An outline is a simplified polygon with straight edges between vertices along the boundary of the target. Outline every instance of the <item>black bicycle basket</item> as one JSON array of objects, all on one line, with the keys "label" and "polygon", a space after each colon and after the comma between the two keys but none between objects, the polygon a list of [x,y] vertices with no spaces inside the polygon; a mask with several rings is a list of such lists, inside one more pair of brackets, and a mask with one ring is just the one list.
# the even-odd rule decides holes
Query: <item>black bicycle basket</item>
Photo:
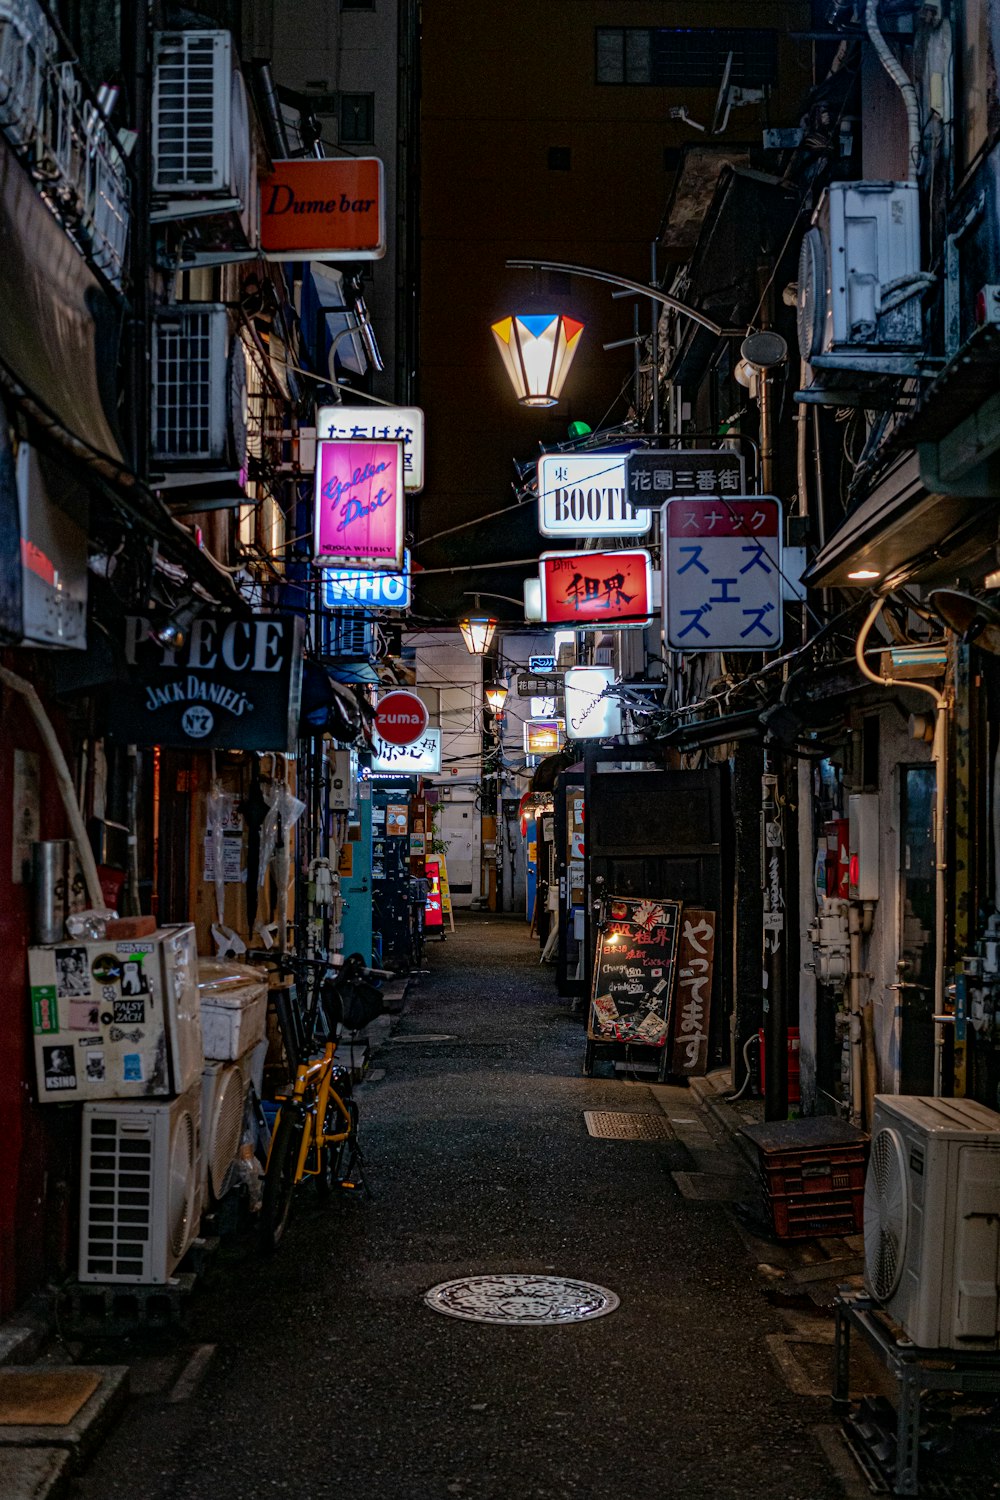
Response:
[{"label": "black bicycle basket", "polygon": [[342,986],[340,994],[343,1025],[348,1030],[353,1032],[363,1030],[384,1010],[384,998],[380,990],[373,985],[361,980],[348,981]]}]

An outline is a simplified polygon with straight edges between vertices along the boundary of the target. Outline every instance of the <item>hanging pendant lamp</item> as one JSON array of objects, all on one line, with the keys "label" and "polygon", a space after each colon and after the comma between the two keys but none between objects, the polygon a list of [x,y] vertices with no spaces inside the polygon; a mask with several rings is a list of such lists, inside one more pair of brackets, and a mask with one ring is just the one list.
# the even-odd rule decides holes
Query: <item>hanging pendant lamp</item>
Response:
[{"label": "hanging pendant lamp", "polygon": [[528,407],[548,407],[557,403],[584,329],[582,322],[554,312],[514,314],[503,318],[490,326],[518,401]]}]

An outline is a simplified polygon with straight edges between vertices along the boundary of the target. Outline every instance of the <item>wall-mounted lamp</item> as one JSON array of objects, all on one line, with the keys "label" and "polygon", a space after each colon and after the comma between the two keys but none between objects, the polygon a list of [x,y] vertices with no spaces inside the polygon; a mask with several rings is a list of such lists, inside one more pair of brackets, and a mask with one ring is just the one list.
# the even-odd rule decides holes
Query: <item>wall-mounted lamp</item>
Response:
[{"label": "wall-mounted lamp", "polygon": [[164,650],[177,651],[183,649],[188,637],[191,625],[198,612],[194,600],[190,598],[181,602],[171,613],[167,620],[161,625],[149,627],[149,637]]},{"label": "wall-mounted lamp", "polygon": [[849,572],[847,576],[848,580],[854,582],[870,582],[878,580],[881,576],[880,571],[864,568],[859,569]]}]

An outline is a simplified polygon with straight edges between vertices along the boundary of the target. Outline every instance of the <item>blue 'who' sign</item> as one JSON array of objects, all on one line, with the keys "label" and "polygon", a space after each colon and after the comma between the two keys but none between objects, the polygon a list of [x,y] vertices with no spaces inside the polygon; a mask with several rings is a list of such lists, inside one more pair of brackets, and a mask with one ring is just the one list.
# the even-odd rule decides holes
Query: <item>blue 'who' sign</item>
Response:
[{"label": "blue 'who' sign", "polygon": [[321,577],[321,606],[330,609],[408,609],[410,601],[410,553],[405,551],[403,572],[390,572],[375,570],[323,569]]}]

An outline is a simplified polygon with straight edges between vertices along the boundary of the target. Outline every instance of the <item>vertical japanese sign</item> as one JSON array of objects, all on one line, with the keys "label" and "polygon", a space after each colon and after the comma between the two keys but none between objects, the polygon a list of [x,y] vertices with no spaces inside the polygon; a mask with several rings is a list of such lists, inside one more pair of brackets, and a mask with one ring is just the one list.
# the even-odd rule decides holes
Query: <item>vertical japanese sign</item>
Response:
[{"label": "vertical japanese sign", "polygon": [[633,505],[657,505],[670,498],[683,495],[702,496],[724,495],[735,496],[745,494],[744,461],[740,454],[729,449],[677,449],[662,450],[650,449],[632,452],[627,458],[627,495]]},{"label": "vertical japanese sign", "polygon": [[314,554],[317,564],[353,564],[365,567],[401,570],[403,561],[404,514],[403,453],[400,442],[354,442],[344,443],[321,441],[317,445],[314,516]]},{"label": "vertical japanese sign", "polygon": [[682,920],[679,954],[676,1004],[671,1071],[680,1075],[705,1074],[707,1065],[710,1014],[714,972],[714,953],[716,934],[716,912],[685,907]]},{"label": "vertical japanese sign", "polygon": [[619,625],[648,623],[651,613],[651,565],[649,552],[643,549],[541,554],[539,571],[542,599],[542,619],[549,624],[571,624],[575,627]]},{"label": "vertical japanese sign", "polygon": [[781,646],[783,635],[781,556],[782,511],[775,497],[673,499],[665,505],[663,584],[663,613],[669,647],[684,651],[770,651]]}]

